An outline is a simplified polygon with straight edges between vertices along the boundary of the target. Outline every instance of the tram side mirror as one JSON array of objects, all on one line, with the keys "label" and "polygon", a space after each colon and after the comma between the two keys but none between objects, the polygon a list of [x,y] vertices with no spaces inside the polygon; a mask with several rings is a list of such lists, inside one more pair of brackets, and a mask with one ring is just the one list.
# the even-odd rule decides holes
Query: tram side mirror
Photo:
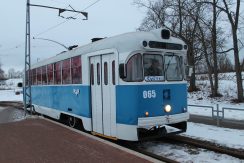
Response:
[{"label": "tram side mirror", "polygon": [[186,68],[186,74],[188,78],[192,76],[193,72],[193,66],[191,66],[187,65]]},{"label": "tram side mirror", "polygon": [[20,83],[17,83],[17,87],[22,88],[23,86],[22,82],[18,82]]},{"label": "tram side mirror", "polygon": [[119,74],[121,79],[125,79],[126,77],[125,68],[125,64],[119,64]]}]

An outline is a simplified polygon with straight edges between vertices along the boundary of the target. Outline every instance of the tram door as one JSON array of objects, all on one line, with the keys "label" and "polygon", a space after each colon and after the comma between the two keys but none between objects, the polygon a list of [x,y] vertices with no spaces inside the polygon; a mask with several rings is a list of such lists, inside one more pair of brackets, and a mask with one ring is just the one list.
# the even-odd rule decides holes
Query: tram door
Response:
[{"label": "tram door", "polygon": [[109,136],[115,137],[116,135],[116,122],[115,99],[115,76],[117,72],[115,70],[115,63],[114,54],[105,54],[107,55],[103,55],[92,57],[90,59],[90,69],[91,91],[92,113],[92,121],[93,131],[97,133]]}]

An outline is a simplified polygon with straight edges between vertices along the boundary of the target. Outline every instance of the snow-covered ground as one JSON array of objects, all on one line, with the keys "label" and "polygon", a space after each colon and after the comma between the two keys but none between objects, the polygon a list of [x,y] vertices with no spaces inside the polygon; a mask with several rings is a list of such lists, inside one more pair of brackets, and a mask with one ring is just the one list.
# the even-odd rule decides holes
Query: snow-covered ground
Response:
[{"label": "snow-covered ground", "polygon": [[[175,146],[171,144],[148,142],[140,145],[148,150],[160,155],[165,155],[175,159],[180,162],[244,162],[244,160],[240,160],[229,156],[223,155],[197,148],[191,149],[184,147]],[[194,123],[189,122],[187,132],[183,134],[183,135],[198,139],[211,141],[224,146],[241,149],[244,149],[244,130],[238,130],[225,128],[221,128],[213,126]],[[203,91],[189,94],[188,97],[189,104],[211,105],[215,106],[216,102],[222,105],[230,105],[233,107],[243,107],[244,109],[244,104],[238,104],[232,105],[231,99],[235,98],[234,81],[229,80],[225,82],[220,81],[220,93],[224,95],[222,98],[212,99],[208,98],[209,94],[207,89],[208,87],[208,82],[206,81],[197,82],[198,84],[204,83],[206,84],[202,84]],[[0,90],[0,101],[22,101],[23,98],[22,95],[15,95],[14,90]],[[206,115],[211,116],[211,110],[203,108],[193,108],[189,107],[190,114],[191,113],[202,115]],[[244,117],[242,114],[235,111],[231,111],[227,116],[231,115],[240,119],[244,119]],[[224,84],[229,83],[229,86]]]},{"label": "snow-covered ground", "polygon": [[220,145],[225,146],[232,148],[240,149],[244,149],[244,130],[231,129],[227,128],[218,127],[214,126],[201,124],[197,123],[188,122],[187,131],[187,132],[182,134],[182,135],[194,138],[198,138],[197,139],[210,141]]},{"label": "snow-covered ground", "polygon": [[[219,93],[224,96],[220,97],[212,98],[210,98],[210,91],[211,93],[209,80],[207,79],[207,75],[197,75],[197,79],[196,83],[198,88],[200,88],[200,91],[196,92],[188,93],[188,104],[193,105],[202,105],[213,106],[216,111],[217,104],[219,104],[220,111],[222,107],[233,108],[237,108],[242,110],[243,111],[231,110],[224,110],[224,117],[229,119],[244,120],[244,103],[234,103],[233,100],[237,98],[237,88],[236,84],[235,73],[222,73],[224,74],[219,74]],[[212,116],[212,109],[210,108],[194,107],[189,106],[188,109],[191,114],[194,114],[206,116]]]},{"label": "snow-covered ground", "polygon": [[15,90],[0,90],[0,101],[23,101],[23,94],[16,95],[15,92]]},{"label": "snow-covered ground", "polygon": [[234,157],[223,154],[216,153],[214,152],[199,148],[190,147],[183,145],[176,144],[172,144],[155,141],[151,142],[145,142],[140,144],[139,147],[146,149],[149,152],[151,152],[157,155],[164,156],[165,156],[178,162],[185,163],[243,163],[244,161]]},{"label": "snow-covered ground", "polygon": [[23,80],[18,78],[19,79],[9,79],[5,81],[5,82],[0,85],[0,89],[2,90],[11,89],[18,89],[17,84],[21,82],[23,82]]},{"label": "snow-covered ground", "polygon": [[18,83],[22,82],[22,79],[8,79],[10,80],[6,80],[3,85],[2,83],[0,86],[0,101],[23,101],[23,95],[22,93],[18,95],[14,94],[17,92],[21,92],[20,91],[22,92],[22,88],[19,88],[17,87]]}]

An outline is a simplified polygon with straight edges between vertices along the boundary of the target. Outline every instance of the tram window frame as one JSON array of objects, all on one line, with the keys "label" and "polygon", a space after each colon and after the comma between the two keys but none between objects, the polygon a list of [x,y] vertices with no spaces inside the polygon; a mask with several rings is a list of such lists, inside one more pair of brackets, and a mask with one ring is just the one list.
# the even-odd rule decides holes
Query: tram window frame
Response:
[{"label": "tram window frame", "polygon": [[[184,79],[183,64],[183,60],[179,57],[181,56],[174,54],[176,53],[169,53],[169,52],[165,54],[164,57],[164,61],[165,76],[167,81],[183,81]],[[169,69],[168,68],[170,67],[165,67],[166,66],[168,65],[169,66],[166,62],[166,58],[168,57],[172,57],[171,60],[173,57],[177,57],[179,61],[179,64],[181,64],[179,68],[179,70],[181,73],[181,79],[175,80],[177,79],[170,79],[169,80],[168,75],[167,73]]]},{"label": "tram window frame", "polygon": [[37,85],[42,85],[42,68],[40,67],[38,67],[36,71],[38,72],[36,72],[37,76]]},{"label": "tram window frame", "polygon": [[68,59],[66,59],[62,61],[62,76],[61,74],[62,78],[62,82],[60,83],[65,84],[69,84],[73,83],[71,81],[71,63],[70,58]]},{"label": "tram window frame", "polygon": [[[144,80],[143,75],[143,58],[141,53],[137,53],[135,54],[134,54],[130,57],[126,63],[126,78],[123,79],[124,81],[129,82],[142,82]],[[132,73],[130,73],[129,74],[129,70],[133,68],[128,67],[131,66],[133,66],[133,63],[129,63],[133,61],[133,60],[138,61],[139,61],[138,65],[136,65],[141,67],[138,67],[136,71],[138,71],[138,70],[142,72],[138,72],[141,74],[139,75],[138,75],[136,79],[135,80]],[[136,74],[137,74],[139,73],[135,72],[133,73]],[[141,58],[136,58],[137,56]],[[130,77],[129,79],[129,76],[131,74],[132,74]]]},{"label": "tram window frame", "polygon": [[53,64],[48,64],[47,67],[47,84],[50,85],[54,84],[54,75],[53,72],[54,74],[54,69]]},{"label": "tram window frame", "polygon": [[82,63],[81,56],[74,56],[76,57],[72,57],[71,60],[71,76],[72,84],[82,84]]},{"label": "tram window frame", "polygon": [[47,85],[47,69],[46,65],[41,67],[42,71],[42,85]]},{"label": "tram window frame", "polygon": [[37,79],[36,68],[34,69],[32,69],[32,85],[36,85],[37,83]]},{"label": "tram window frame", "polygon": [[60,85],[62,80],[60,79],[62,79],[61,74],[62,74],[61,71],[61,61],[54,63],[54,84],[59,85]]}]

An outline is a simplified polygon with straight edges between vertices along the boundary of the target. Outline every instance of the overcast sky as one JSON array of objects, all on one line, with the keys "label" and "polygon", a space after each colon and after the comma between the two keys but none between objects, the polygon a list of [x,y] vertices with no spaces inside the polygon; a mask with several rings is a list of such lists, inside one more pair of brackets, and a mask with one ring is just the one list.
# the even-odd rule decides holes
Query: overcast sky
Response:
[{"label": "overcast sky", "polygon": [[[122,0],[118,1],[112,0],[54,0],[29,0],[33,4],[38,4],[66,8],[70,5],[76,10],[81,10],[81,11],[96,2],[97,3],[85,10],[89,16],[88,20],[84,21],[82,15],[77,16],[77,20],[71,20],[51,30],[47,31],[50,28],[66,20],[58,16],[58,11],[49,9],[35,7],[31,7],[31,36],[55,40],[67,46],[78,44],[79,45],[83,45],[90,42],[91,38],[98,37],[108,37],[123,33],[134,31],[138,28],[146,12],[133,5],[133,0]],[[3,68],[7,74],[8,68],[14,68],[17,70],[24,70],[25,36],[26,0],[9,0],[7,1],[2,1],[0,7],[1,26],[0,27],[0,61]],[[36,62],[39,59],[44,59],[55,55],[60,52],[66,50],[61,46],[51,42],[40,40],[35,40],[31,40],[32,45],[31,50],[32,63]],[[64,13],[63,16],[71,16],[76,15],[73,13]]]}]

